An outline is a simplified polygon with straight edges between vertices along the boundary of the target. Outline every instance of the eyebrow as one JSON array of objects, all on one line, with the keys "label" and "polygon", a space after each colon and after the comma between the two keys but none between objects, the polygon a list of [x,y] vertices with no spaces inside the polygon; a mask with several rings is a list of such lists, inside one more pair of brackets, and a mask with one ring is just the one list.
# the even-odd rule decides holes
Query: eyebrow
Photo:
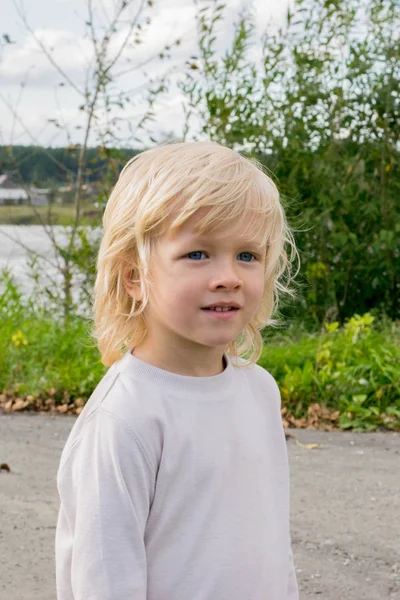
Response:
[{"label": "eyebrow", "polygon": [[[190,236],[189,242],[192,243],[198,242],[199,243],[206,243],[212,246],[215,242],[212,239],[205,235],[198,235],[194,234]],[[246,239],[240,238],[237,243],[245,246],[247,245],[262,249],[267,245],[263,243],[260,244],[250,239]]]}]

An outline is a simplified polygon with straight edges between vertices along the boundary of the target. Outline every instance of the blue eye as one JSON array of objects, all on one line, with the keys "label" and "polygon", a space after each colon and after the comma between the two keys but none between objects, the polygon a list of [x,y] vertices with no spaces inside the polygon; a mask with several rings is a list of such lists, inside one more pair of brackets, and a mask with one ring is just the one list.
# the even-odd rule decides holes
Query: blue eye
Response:
[{"label": "blue eye", "polygon": [[190,255],[200,255],[205,253],[202,251],[194,251],[189,253],[186,255],[189,259],[190,257]]},{"label": "blue eye", "polygon": [[[193,259],[195,260],[199,260],[200,259],[202,254],[206,254],[205,253],[204,251],[194,251],[184,255],[189,258],[193,255],[197,255],[197,257]],[[248,257],[250,257],[249,261],[245,259],[244,262],[253,262],[252,258],[253,259],[256,259],[255,255],[249,252],[243,252],[238,255],[238,256],[242,256],[244,255]]]},{"label": "blue eye", "polygon": [[245,262],[252,262],[252,258],[256,258],[255,257],[252,253],[246,252],[242,252],[244,253],[240,253],[240,255],[246,255],[250,257],[250,260],[245,260]]}]

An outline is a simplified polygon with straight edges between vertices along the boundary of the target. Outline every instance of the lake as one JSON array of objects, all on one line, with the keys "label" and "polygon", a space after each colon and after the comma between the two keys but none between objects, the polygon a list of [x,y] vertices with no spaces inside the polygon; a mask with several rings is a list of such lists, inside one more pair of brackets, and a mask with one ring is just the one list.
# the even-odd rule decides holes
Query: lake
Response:
[{"label": "lake", "polygon": [[[30,269],[28,264],[29,256],[33,251],[46,258],[46,261],[40,260],[40,285],[54,287],[54,282],[61,287],[63,279],[56,266],[56,254],[50,240],[42,226],[38,225],[17,226],[11,225],[0,225],[0,269],[7,266],[10,270],[16,283],[24,295],[30,295],[34,286],[34,281],[29,276]],[[53,226],[54,235],[58,243],[66,242],[70,227],[58,226]],[[76,300],[82,278],[76,277],[73,281],[73,295]],[[98,227],[96,230],[91,230],[94,236],[100,235],[101,231]]]}]

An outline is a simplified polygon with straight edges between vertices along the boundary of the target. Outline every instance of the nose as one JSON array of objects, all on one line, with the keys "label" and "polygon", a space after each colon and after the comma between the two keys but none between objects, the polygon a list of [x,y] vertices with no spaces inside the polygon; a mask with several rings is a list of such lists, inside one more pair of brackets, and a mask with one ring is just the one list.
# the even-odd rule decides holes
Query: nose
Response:
[{"label": "nose", "polygon": [[242,281],[236,272],[232,264],[228,261],[222,264],[221,261],[216,267],[210,282],[210,288],[211,290],[224,288],[228,290],[233,290],[242,287]]}]

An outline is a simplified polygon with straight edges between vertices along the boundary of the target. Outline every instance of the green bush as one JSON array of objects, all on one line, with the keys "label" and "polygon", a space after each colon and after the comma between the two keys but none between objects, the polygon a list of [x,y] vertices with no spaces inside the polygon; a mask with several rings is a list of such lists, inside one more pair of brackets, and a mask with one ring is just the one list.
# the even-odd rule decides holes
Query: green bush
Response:
[{"label": "green bush", "polygon": [[340,411],[339,424],[342,429],[351,428],[361,431],[375,429],[379,426],[384,426],[390,429],[400,429],[400,328],[398,323],[384,323],[372,328],[374,318],[369,312],[362,316],[356,315],[349,319],[341,329],[338,322],[326,324],[324,333],[305,336],[299,342],[287,337],[280,340],[278,345],[267,344],[258,363],[270,371],[278,382],[281,391],[282,403],[295,418],[306,418],[310,406],[315,403],[323,404],[329,409]]},{"label": "green bush", "polygon": [[[362,316],[354,315],[341,329],[337,322],[326,324],[324,333],[307,333],[301,326],[294,324],[290,331],[285,333],[270,331],[264,333],[265,347],[258,363],[271,372],[280,387],[283,405],[295,419],[307,419],[310,407],[317,404],[339,413],[338,424],[342,429],[369,430],[382,426],[388,429],[400,429],[400,328],[398,322],[382,321],[377,322],[371,314],[367,313]],[[87,399],[106,371],[100,360],[99,352],[89,334],[89,323],[79,316],[71,316],[66,326],[44,309],[34,305],[31,299],[25,301],[8,271],[4,270],[0,278],[0,389],[19,395],[47,395],[49,391],[57,404],[72,403],[78,398]]]},{"label": "green bush", "polygon": [[4,270],[0,280],[0,359],[0,390],[14,391],[19,394],[39,394],[54,389],[56,400],[61,401],[64,390],[68,391],[71,400],[81,396],[88,397],[107,369],[101,364],[99,352],[88,334],[89,323],[81,317],[71,316],[66,327],[60,321],[56,321],[48,311],[34,306],[30,300],[24,302],[21,294],[13,281],[9,271]]}]

